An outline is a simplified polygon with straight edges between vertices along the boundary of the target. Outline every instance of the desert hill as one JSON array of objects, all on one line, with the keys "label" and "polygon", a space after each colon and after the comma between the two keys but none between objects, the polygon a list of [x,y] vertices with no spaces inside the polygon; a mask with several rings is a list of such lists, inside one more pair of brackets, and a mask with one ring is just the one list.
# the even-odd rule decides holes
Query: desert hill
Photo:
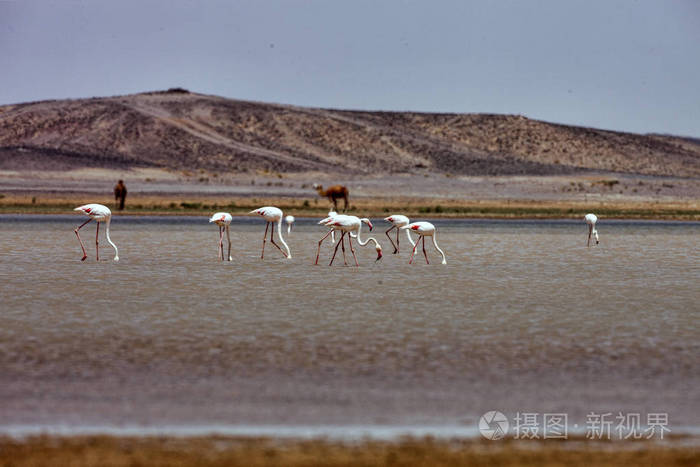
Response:
[{"label": "desert hill", "polygon": [[322,172],[334,174],[381,174],[407,172],[440,172],[465,175],[548,175],[597,171],[682,177],[700,177],[700,146],[697,139],[660,135],[643,135],[555,124],[510,115],[343,111],[251,102],[193,93],[178,88],[166,91],[102,98],[48,101],[0,106],[0,170],[63,170],[90,167],[112,168],[153,167],[175,170],[303,172]]}]

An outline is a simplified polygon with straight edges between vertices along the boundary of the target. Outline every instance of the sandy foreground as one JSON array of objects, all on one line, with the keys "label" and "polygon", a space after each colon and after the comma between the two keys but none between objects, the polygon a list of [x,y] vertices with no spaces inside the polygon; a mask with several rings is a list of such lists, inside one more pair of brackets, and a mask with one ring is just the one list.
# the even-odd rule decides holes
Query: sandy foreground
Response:
[{"label": "sandy foreground", "polygon": [[459,177],[436,173],[384,175],[373,177],[330,177],[324,174],[286,174],[262,172],[254,174],[229,174],[177,172],[154,169],[138,169],[126,171],[98,169],[85,169],[72,171],[36,172],[0,171],[0,213],[68,213],[77,205],[93,201],[114,207],[112,189],[117,179],[124,179],[129,190],[125,214],[156,214],[201,215],[222,209],[236,215],[264,205],[275,205],[297,216],[319,216],[333,206],[327,199],[319,197],[313,187],[313,183],[346,185],[350,191],[350,212],[370,216],[404,213],[410,216],[443,217],[538,218],[578,217],[591,210],[603,217],[700,220],[700,181],[695,179],[599,173],[553,176]]},{"label": "sandy foreground", "polygon": [[673,438],[662,441],[624,441],[620,442],[579,440],[556,441],[510,440],[490,441],[481,439],[471,440],[441,440],[430,438],[406,438],[394,441],[365,440],[352,442],[344,442],[320,439],[312,440],[277,440],[265,438],[244,438],[215,436],[201,437],[127,437],[93,436],[57,437],[41,436],[18,440],[0,437],[0,466],[36,466],[51,465],[92,466],[134,466],[138,465],[199,466],[239,465],[252,466],[282,465],[289,466],[314,465],[337,466],[423,465],[438,466],[469,465],[536,466],[617,466],[624,465],[647,466],[683,466],[698,465],[700,454],[697,445],[683,438]]}]

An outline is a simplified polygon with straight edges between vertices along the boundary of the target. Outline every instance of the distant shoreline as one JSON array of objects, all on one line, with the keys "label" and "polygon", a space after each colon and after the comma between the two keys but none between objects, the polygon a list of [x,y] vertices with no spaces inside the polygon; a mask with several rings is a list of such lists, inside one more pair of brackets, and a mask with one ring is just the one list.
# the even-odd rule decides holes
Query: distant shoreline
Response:
[{"label": "distant shoreline", "polygon": [[[676,220],[700,220],[700,183],[694,179],[675,179],[604,174],[576,177],[456,177],[434,174],[429,176],[411,175],[335,178],[320,174],[286,175],[282,178],[266,175],[219,176],[216,183],[201,183],[159,170],[127,174],[114,171],[88,170],[81,172],[61,173],[0,173],[0,213],[16,213],[51,214],[72,212],[74,207],[87,203],[102,203],[114,211],[115,205],[112,189],[117,179],[125,179],[128,190],[125,213],[132,215],[209,215],[217,211],[225,211],[235,215],[244,215],[260,206],[273,205],[294,216],[325,217],[333,205],[328,199],[320,197],[313,188],[313,183],[320,182],[325,185],[342,184],[350,189],[348,214],[377,218],[399,213],[413,218],[471,218],[516,219],[537,218],[546,219],[583,217],[587,212],[593,212],[603,218]],[[337,210],[342,211],[344,204],[341,199]]]},{"label": "distant shoreline", "polygon": [[[155,436],[191,438],[210,437],[241,438],[258,438],[300,440],[309,440],[322,439],[337,442],[349,442],[367,440],[394,442],[409,438],[418,440],[427,437],[440,440],[483,440],[477,422],[472,423],[436,425],[424,424],[346,424],[229,424],[221,423],[141,425],[137,423],[78,425],[56,423],[50,424],[18,424],[0,425],[0,438],[28,439],[37,436],[46,436],[66,438],[71,437],[105,436],[124,438],[141,438]],[[673,441],[683,440],[687,444],[700,445],[700,426],[672,426],[664,438]],[[551,438],[566,441],[601,441],[623,443],[627,440],[612,436],[608,439],[586,438],[587,428],[580,426],[567,428],[567,438]],[[650,442],[661,441],[657,434]],[[507,435],[504,440],[514,440],[513,435]],[[635,441],[648,441],[645,437]]]}]

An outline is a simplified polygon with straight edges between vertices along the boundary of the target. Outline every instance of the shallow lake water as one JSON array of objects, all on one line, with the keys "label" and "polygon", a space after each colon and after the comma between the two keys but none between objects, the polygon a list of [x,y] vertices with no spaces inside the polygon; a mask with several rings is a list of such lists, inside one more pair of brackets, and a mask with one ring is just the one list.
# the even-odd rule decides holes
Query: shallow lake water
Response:
[{"label": "shallow lake water", "polygon": [[428,241],[429,266],[418,252],[415,264],[409,265],[410,248],[402,234],[401,252],[395,256],[384,233],[388,225],[376,218],[373,233],[384,246],[384,258],[375,264],[374,247],[356,247],[360,268],[344,267],[340,256],[330,268],[331,243],[323,244],[320,266],[313,266],[318,240],[325,232],[313,219],[300,219],[287,239],[294,257],[288,261],[268,243],[263,262],[259,257],[265,223],[256,218],[235,218],[231,226],[233,262],[217,261],[218,229],[204,218],[114,216],[110,237],[119,247],[120,262],[112,262],[113,248],[101,237],[100,262],[95,261],[93,221],[80,231],[89,257],[84,263],[73,229],[85,219],[80,216],[4,216],[0,216],[0,431],[61,426],[70,431],[96,427],[244,430],[249,427],[277,432],[303,427],[323,433],[349,426],[364,429],[424,427],[437,432],[473,431],[481,414],[498,409],[512,420],[517,413],[567,413],[570,432],[585,425],[589,413],[667,413],[671,431],[696,430],[700,427],[700,342],[697,323],[700,316],[700,223],[599,221],[600,245],[586,248],[587,227],[583,221],[515,221],[435,220],[439,243],[448,256],[446,266]]}]

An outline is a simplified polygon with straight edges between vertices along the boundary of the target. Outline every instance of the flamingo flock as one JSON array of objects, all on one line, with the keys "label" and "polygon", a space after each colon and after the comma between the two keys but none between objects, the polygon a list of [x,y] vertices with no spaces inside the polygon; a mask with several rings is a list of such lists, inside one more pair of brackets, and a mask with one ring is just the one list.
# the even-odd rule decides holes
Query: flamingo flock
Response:
[{"label": "flamingo flock", "polygon": [[362,223],[366,224],[371,232],[373,227],[371,221],[367,218],[359,218],[355,216],[347,215],[339,215],[335,214],[328,217],[318,223],[332,229],[319,241],[317,254],[315,264],[318,264],[321,245],[325,239],[335,231],[339,231],[341,234],[339,241],[334,250],[329,266],[333,263],[335,257],[339,246],[342,246],[344,264],[347,265],[345,253],[345,248],[344,237],[348,233],[348,241],[356,266],[359,266],[352,243],[352,238],[357,238],[357,241],[360,246],[366,246],[370,240],[374,242],[377,253],[376,262],[382,258],[382,248],[375,238],[369,237],[363,242],[360,237]]},{"label": "flamingo flock", "polygon": [[[329,266],[333,264],[339,247],[342,251],[344,266],[348,265],[346,256],[345,243],[346,235],[356,268],[359,266],[352,240],[356,239],[358,244],[364,247],[373,241],[377,255],[375,262],[382,259],[382,248],[377,239],[369,236],[363,242],[361,238],[362,224],[366,225],[371,233],[373,226],[369,218],[360,218],[352,215],[338,214],[334,211],[330,211],[327,217],[317,223],[330,229],[318,242],[318,248],[314,264],[318,265],[322,244],[330,235],[331,241],[335,245],[334,233],[338,232],[340,237],[333,251]],[[408,264],[413,263],[418,244],[422,242],[422,249],[427,265],[429,261],[425,246],[425,237],[430,237],[435,248],[441,255],[443,265],[447,264],[445,252],[438,245],[436,237],[437,228],[431,223],[424,221],[411,223],[407,216],[396,214],[383,218],[392,225],[385,233],[394,249],[393,254],[399,253],[399,232],[405,229],[407,238],[413,247]],[[106,238],[115,251],[114,262],[119,261],[118,250],[110,237],[111,210],[104,205],[93,203],[80,206],[74,209],[90,218],[73,230],[79,241],[83,255],[81,261],[87,259],[87,253],[79,234],[79,230],[94,219],[96,222],[96,260],[99,261],[99,232],[100,222],[106,225]],[[290,249],[282,235],[283,211],[271,205],[253,210],[248,214],[257,214],[267,222],[263,238],[261,257],[263,260],[268,231],[270,232],[270,241],[282,254],[287,260],[292,258]],[[230,225],[233,219],[232,214],[225,212],[217,212],[211,216],[208,223],[215,223],[219,228],[218,259],[232,261],[231,250]],[[599,244],[599,237],[596,225],[598,218],[594,213],[588,213],[583,217],[588,226],[587,248],[591,243],[591,238],[595,237],[595,245]],[[290,234],[295,220],[294,216],[288,215],[283,219],[287,224],[287,235]],[[227,256],[224,255],[223,244],[224,233],[226,233],[228,245]],[[277,244],[274,238],[275,224],[277,224],[278,239],[284,249]],[[396,228],[396,244],[391,237],[390,232]],[[409,232],[418,235],[418,240],[414,241]]]}]

